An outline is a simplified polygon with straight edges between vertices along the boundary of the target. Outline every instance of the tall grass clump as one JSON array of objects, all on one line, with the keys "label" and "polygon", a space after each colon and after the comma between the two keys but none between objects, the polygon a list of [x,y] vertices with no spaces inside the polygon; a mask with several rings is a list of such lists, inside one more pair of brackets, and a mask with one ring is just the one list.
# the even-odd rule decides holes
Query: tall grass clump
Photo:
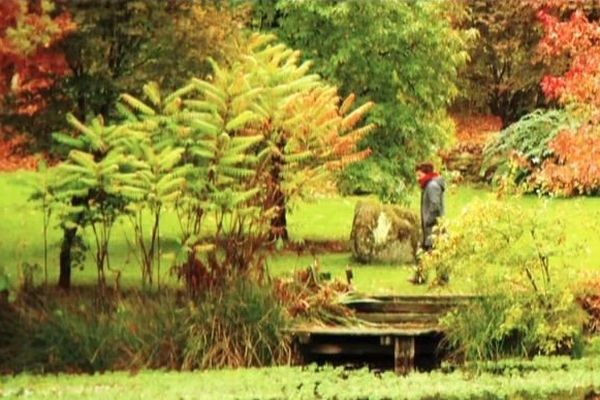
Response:
[{"label": "tall grass clump", "polygon": [[150,368],[185,369],[262,366],[285,363],[290,360],[290,342],[284,331],[287,323],[285,310],[278,302],[269,286],[242,280],[233,283],[227,290],[205,294],[190,300],[185,294],[174,291],[163,291],[160,295],[134,291],[95,294],[96,288],[77,288],[67,295],[54,289],[39,290],[32,293],[21,293],[16,301],[0,310],[0,372],[92,372],[110,370]]},{"label": "tall grass clump", "polygon": [[246,280],[236,280],[224,291],[216,291],[207,293],[191,304],[185,326],[186,343],[182,368],[187,369],[206,368],[263,366],[289,362],[291,355],[289,338],[282,331],[287,325],[285,309],[273,296],[273,292],[262,290],[258,285]]}]

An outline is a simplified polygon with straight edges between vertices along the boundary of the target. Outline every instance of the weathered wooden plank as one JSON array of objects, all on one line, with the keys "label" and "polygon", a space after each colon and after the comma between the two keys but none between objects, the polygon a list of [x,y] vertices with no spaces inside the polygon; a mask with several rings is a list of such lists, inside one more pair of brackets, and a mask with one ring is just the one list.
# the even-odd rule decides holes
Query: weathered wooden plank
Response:
[{"label": "weathered wooden plank", "polygon": [[429,302],[404,302],[376,303],[371,302],[367,303],[356,303],[350,304],[347,306],[357,312],[368,313],[416,313],[439,314],[444,314],[458,306],[453,303]]},{"label": "weathered wooden plank", "polygon": [[442,332],[441,327],[437,325],[428,325],[426,326],[414,324],[413,325],[395,326],[390,326],[356,327],[332,326],[297,326],[290,329],[289,332],[295,335],[325,335],[348,336],[416,336],[425,335]]},{"label": "weathered wooden plank", "polygon": [[474,299],[481,298],[481,296],[475,295],[464,295],[460,294],[450,295],[378,295],[370,296],[367,298],[351,300],[347,302],[349,304],[363,301],[366,302],[399,302],[403,301],[418,302],[457,302],[470,301]]},{"label": "weathered wooden plank", "polygon": [[414,336],[401,336],[395,338],[394,349],[394,369],[396,373],[404,375],[410,373],[414,368],[415,344]]},{"label": "weathered wooden plank", "polygon": [[390,324],[401,324],[405,323],[420,324],[428,324],[437,325],[439,319],[442,315],[437,314],[417,313],[356,313],[356,317],[359,319],[375,323]]},{"label": "weathered wooden plank", "polygon": [[[420,295],[418,296],[379,296],[347,302],[346,305],[355,311],[356,323],[350,326],[335,326],[313,325],[309,323],[293,327],[288,332],[296,336],[303,351],[315,357],[325,357],[329,355],[343,355],[356,356],[381,355],[388,357],[393,353],[395,370],[399,374],[407,374],[415,368],[415,343],[418,342],[420,357],[433,354],[443,330],[439,323],[439,318],[458,306],[477,298],[477,296],[440,296]],[[436,341],[430,341],[431,337],[437,337]]]}]

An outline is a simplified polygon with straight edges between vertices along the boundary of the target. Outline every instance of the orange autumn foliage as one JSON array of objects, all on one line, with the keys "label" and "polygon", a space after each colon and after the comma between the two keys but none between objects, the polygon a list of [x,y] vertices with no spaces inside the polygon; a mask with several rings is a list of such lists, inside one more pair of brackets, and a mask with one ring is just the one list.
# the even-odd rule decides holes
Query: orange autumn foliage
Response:
[{"label": "orange autumn foliage", "polygon": [[490,136],[502,130],[503,122],[500,117],[488,114],[461,114],[455,113],[451,115],[456,127],[456,137],[459,143],[484,143],[489,140]]},{"label": "orange autumn foliage", "polygon": [[[541,85],[546,97],[590,114],[591,118],[575,132],[563,131],[549,143],[549,149],[554,152],[554,156],[544,162],[540,170],[532,176],[532,182],[545,192],[569,196],[576,195],[591,195],[600,193],[600,131],[598,127],[600,111],[600,23],[589,20],[585,13],[585,2],[553,0],[547,2],[539,12],[538,17],[542,24],[545,35],[539,45],[539,52],[549,60],[558,57],[568,57],[569,69],[561,76],[549,75],[543,78]],[[560,15],[574,8],[566,20],[562,20]]]},{"label": "orange autumn foliage", "polygon": [[545,191],[566,196],[581,195],[592,195],[600,193],[600,136],[596,130],[587,130],[583,129],[577,132],[563,131],[550,143],[550,147],[554,152],[555,156],[544,163],[541,170],[534,177],[535,183]]},{"label": "orange autumn foliage", "polygon": [[29,145],[29,140],[27,136],[23,134],[15,135],[9,135],[0,131],[0,171],[5,172],[25,169],[26,170],[33,170],[37,168],[38,162],[38,157],[29,153],[28,149]]},{"label": "orange autumn foliage", "polygon": [[577,301],[590,317],[586,324],[587,330],[593,333],[600,333],[600,277],[591,277],[587,280],[580,283],[578,286],[582,292],[577,297]]},{"label": "orange autumn foliage", "polygon": [[33,115],[46,105],[42,92],[52,86],[57,78],[65,75],[70,71],[64,55],[59,49],[57,45],[63,38],[75,30],[75,25],[68,13],[64,13],[52,18],[52,4],[48,2],[30,2],[26,0],[1,0],[0,5],[0,95],[2,99],[2,103],[6,103],[7,98],[11,98],[13,111],[21,115]]},{"label": "orange autumn foliage", "polygon": [[455,113],[450,116],[455,123],[457,144],[449,149],[440,151],[440,156],[446,168],[450,171],[456,171],[460,172],[462,178],[472,181],[479,181],[481,178],[480,173],[483,161],[483,152],[485,147],[489,140],[497,134],[502,128],[503,123],[500,117],[487,114]]}]

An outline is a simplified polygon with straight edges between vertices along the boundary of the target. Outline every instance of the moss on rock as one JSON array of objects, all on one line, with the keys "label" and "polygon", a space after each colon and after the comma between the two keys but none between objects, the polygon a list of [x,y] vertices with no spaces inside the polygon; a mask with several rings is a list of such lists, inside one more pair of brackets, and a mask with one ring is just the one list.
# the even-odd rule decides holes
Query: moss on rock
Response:
[{"label": "moss on rock", "polygon": [[361,263],[384,262],[407,263],[415,262],[420,236],[420,228],[418,215],[413,211],[397,205],[386,205],[373,201],[361,201],[356,204],[351,235],[352,250],[355,258]]}]

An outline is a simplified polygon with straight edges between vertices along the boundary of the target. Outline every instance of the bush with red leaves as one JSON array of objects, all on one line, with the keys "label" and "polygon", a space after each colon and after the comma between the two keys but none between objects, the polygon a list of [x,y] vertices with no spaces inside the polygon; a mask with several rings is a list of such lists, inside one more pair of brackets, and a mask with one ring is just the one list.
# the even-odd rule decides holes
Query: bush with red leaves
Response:
[{"label": "bush with red leaves", "polygon": [[34,170],[37,168],[39,157],[30,153],[30,140],[25,134],[11,134],[0,131],[0,171],[30,170]]},{"label": "bush with red leaves", "polygon": [[577,297],[577,301],[590,317],[586,327],[589,332],[596,333],[600,333],[600,277],[597,277],[584,282],[579,286],[583,289]]}]

